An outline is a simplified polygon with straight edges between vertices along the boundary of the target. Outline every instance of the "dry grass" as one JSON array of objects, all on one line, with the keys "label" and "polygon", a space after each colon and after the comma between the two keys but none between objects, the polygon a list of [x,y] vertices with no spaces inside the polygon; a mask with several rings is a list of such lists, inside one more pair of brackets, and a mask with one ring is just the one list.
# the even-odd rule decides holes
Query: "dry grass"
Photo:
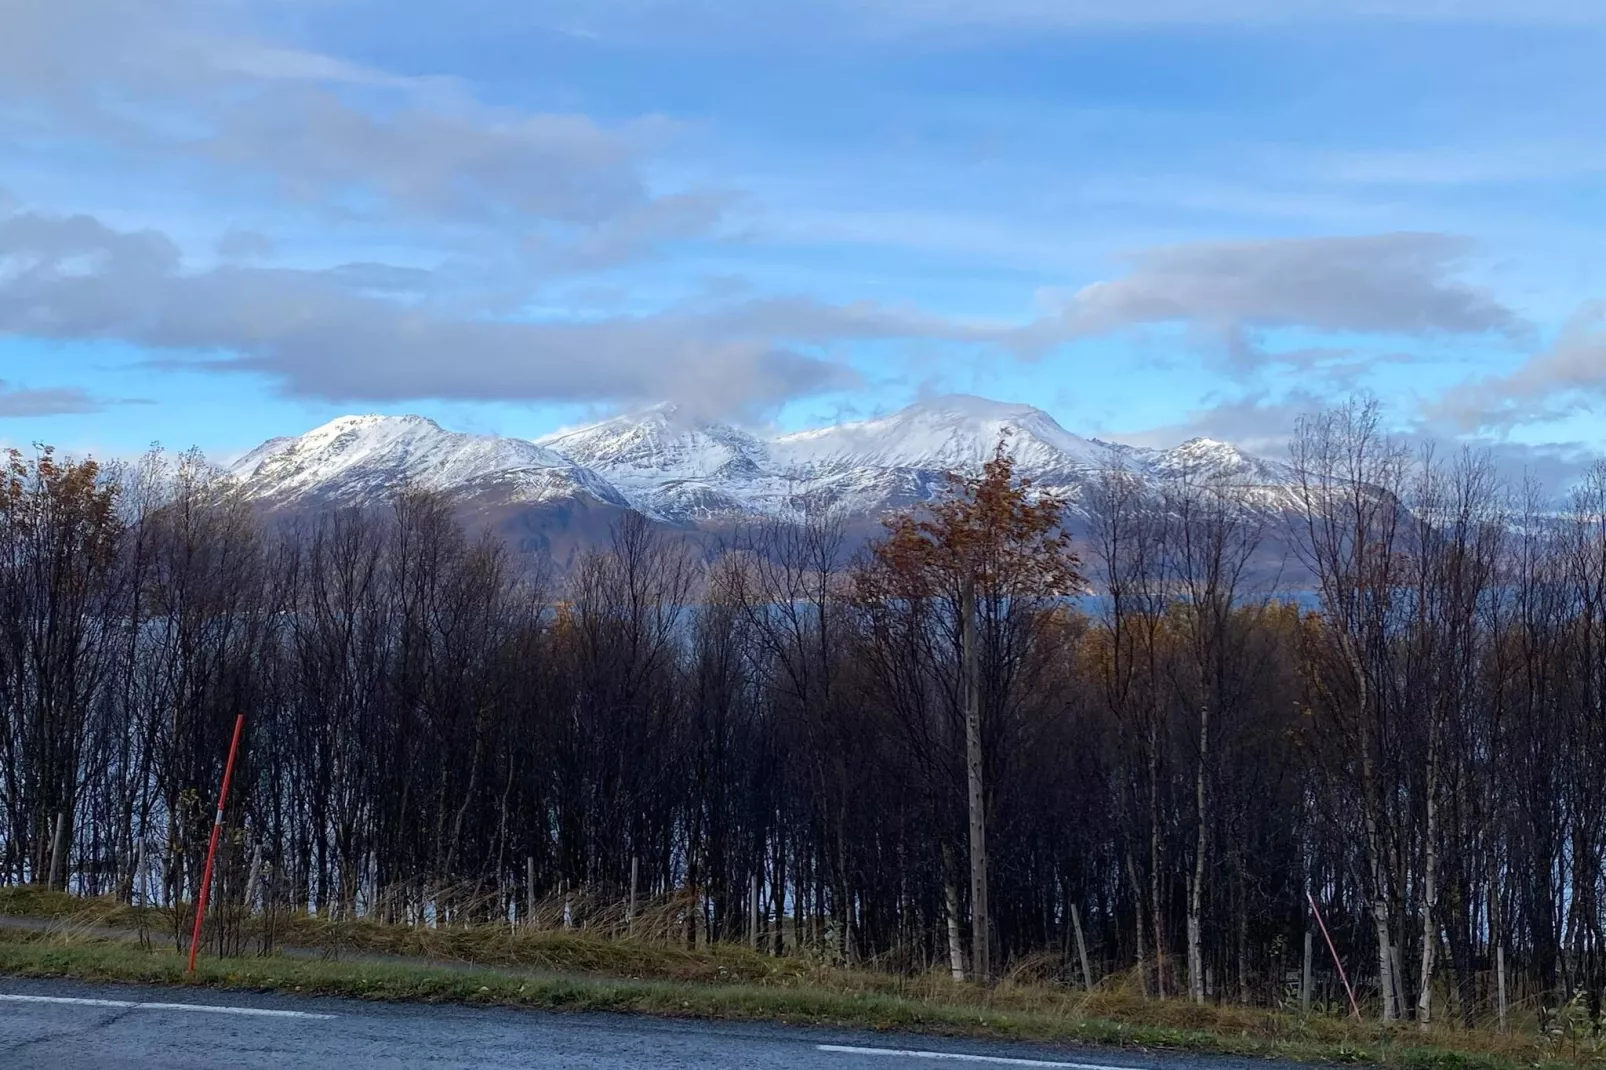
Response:
[{"label": "dry grass", "polygon": [[131,918],[132,909],[112,898],[84,898],[32,885],[0,886],[0,915],[66,920],[83,921],[88,924],[123,924]]},{"label": "dry grass", "polygon": [[[1606,1047],[1587,1021],[1569,1023],[1564,1014],[1543,1031],[1531,1013],[1504,1034],[1492,1028],[1390,1026],[1333,1015],[1143,998],[1131,976],[1108,976],[1090,993],[1043,979],[1053,973],[1049,960],[1020,962],[992,988],[955,983],[944,972],[910,975],[840,968],[806,956],[777,958],[727,943],[687,948],[675,924],[639,921],[636,937],[589,915],[586,931],[563,930],[558,916],[537,917],[550,927],[500,924],[396,925],[295,916],[278,921],[278,946],[299,957],[205,959],[204,983],[402,999],[449,1000],[778,1020],[1291,1057],[1418,1067],[1532,1067],[1546,1064],[1606,1067]],[[55,919],[48,933],[0,932],[0,971],[65,974],[93,978],[182,982],[175,952],[143,952],[129,943],[139,912],[113,902],[14,887],[0,890],[0,913]],[[171,932],[175,918],[163,910],[145,919],[153,932]],[[113,930],[129,933],[122,941],[104,939]]]}]

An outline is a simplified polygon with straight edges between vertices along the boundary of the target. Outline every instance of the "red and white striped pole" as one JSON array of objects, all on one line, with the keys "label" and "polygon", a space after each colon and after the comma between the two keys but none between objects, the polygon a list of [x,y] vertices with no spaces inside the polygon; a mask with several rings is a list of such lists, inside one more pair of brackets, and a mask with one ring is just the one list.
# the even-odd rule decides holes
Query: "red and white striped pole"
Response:
[{"label": "red and white striped pole", "polygon": [[246,716],[242,713],[237,716],[226,764],[196,907],[196,912],[188,961],[187,972],[194,973],[213,871],[215,855],[223,822],[225,805],[231,781],[234,764]]},{"label": "red and white striped pole", "polygon": [[1315,901],[1312,893],[1307,890],[1307,899],[1320,928],[1347,994],[1352,1011],[1357,1021],[1362,1017],[1352,988],[1348,980],[1341,961]]}]

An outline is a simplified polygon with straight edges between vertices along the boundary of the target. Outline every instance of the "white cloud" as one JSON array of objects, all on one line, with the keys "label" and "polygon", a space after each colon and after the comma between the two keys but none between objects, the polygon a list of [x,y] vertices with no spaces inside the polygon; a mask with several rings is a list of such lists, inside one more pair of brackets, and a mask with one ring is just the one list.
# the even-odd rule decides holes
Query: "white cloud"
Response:
[{"label": "white cloud", "polygon": [[1534,355],[1509,374],[1482,378],[1454,388],[1429,409],[1433,416],[1451,421],[1463,429],[1500,428],[1552,419],[1606,405],[1606,300],[1588,303],[1574,315],[1551,346]]},{"label": "white cloud", "polygon": [[[254,230],[241,228],[230,228],[218,239],[216,253],[225,260],[238,261],[257,260],[270,258],[275,250],[275,244],[270,236]],[[4,206],[0,206],[0,211],[4,211]]]},{"label": "white cloud", "polygon": [[744,298],[673,308],[647,315],[580,321],[493,320],[430,303],[431,273],[387,264],[353,263],[319,271],[226,264],[206,270],[187,270],[175,243],[157,231],[119,231],[92,217],[26,213],[0,219],[0,292],[0,332],[46,338],[111,339],[163,353],[163,362],[218,372],[247,371],[269,375],[287,394],[336,400],[389,401],[429,397],[471,400],[539,399],[630,403],[670,398],[712,414],[751,411],[811,393],[852,387],[858,378],[850,368],[812,350],[848,339],[985,338],[985,333],[936,317],[866,302],[832,305],[805,298]]},{"label": "white cloud", "polygon": [[21,418],[73,414],[85,414],[101,412],[107,404],[80,387],[25,388],[0,380],[0,417]]},{"label": "white cloud", "polygon": [[1154,249],[1128,257],[1132,270],[1125,276],[1084,286],[1060,304],[1055,312],[1019,334],[1018,343],[1029,349],[1042,349],[1073,339],[1144,325],[1177,324],[1207,331],[1225,341],[1233,358],[1245,363],[1276,359],[1257,348],[1253,333],[1262,329],[1296,327],[1319,331],[1395,335],[1525,334],[1527,324],[1490,294],[1454,277],[1471,249],[1464,239],[1433,233],[1397,233],[1380,235],[1202,243]]},{"label": "white cloud", "polygon": [[[182,0],[0,0],[0,136],[92,144],[162,168],[184,160],[221,181],[268,184],[282,197],[306,206],[411,223],[477,226],[479,241],[517,241],[552,228],[640,228],[640,219],[666,215],[685,221],[684,202],[648,187],[644,155],[673,125],[651,114],[604,125],[585,115],[492,107],[454,79],[397,75],[265,38],[250,24],[251,7]],[[629,251],[616,241],[619,253],[632,255],[664,235],[648,229]],[[704,227],[718,220],[716,209],[697,217]]]},{"label": "white cloud", "polygon": [[1182,419],[1169,424],[1128,432],[1112,432],[1111,437],[1127,444],[1167,449],[1194,438],[1207,438],[1231,443],[1252,454],[1277,459],[1286,458],[1288,442],[1300,417],[1323,410],[1331,401],[1310,392],[1296,391],[1277,398],[1265,392],[1255,392],[1190,409]]},{"label": "white cloud", "polygon": [[[1228,442],[1249,453],[1275,460],[1288,460],[1289,444],[1301,419],[1324,411],[1336,404],[1334,396],[1305,390],[1296,390],[1276,396],[1266,392],[1250,393],[1194,408],[1174,423],[1110,436],[1133,445],[1168,448],[1198,436]],[[1432,445],[1442,457],[1446,442],[1486,455],[1508,490],[1517,491],[1530,481],[1551,501],[1558,501],[1599,460],[1598,448],[1576,442],[1523,442],[1493,435],[1467,434],[1464,428],[1448,426],[1429,415],[1384,407],[1391,434],[1414,450]]]}]

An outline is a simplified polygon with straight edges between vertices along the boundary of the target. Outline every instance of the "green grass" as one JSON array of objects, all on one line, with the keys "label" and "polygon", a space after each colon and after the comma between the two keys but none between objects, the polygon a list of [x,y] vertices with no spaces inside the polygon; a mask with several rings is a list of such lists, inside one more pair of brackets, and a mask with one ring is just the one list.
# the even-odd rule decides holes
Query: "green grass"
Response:
[{"label": "green grass", "polygon": [[[681,941],[609,938],[586,932],[485,925],[434,927],[384,924],[369,920],[343,921],[285,912],[277,918],[275,940],[279,945],[329,953],[333,956],[350,953],[385,955],[533,971],[706,983],[747,982],[770,985],[809,984],[830,969],[797,957],[775,958],[736,944],[720,943],[689,948]],[[169,937],[179,927],[170,908],[150,908],[140,911],[112,899],[78,897],[30,886],[0,887],[0,915],[52,920],[64,933],[101,927],[133,931],[142,919],[155,940]],[[244,928],[254,937],[261,919],[249,919]],[[885,975],[867,974],[866,981],[885,979]],[[182,927],[188,933],[188,915]]]},{"label": "green grass", "polygon": [[91,899],[73,896],[63,892],[53,891],[34,885],[0,886],[0,915],[21,916],[39,918],[76,918],[99,914],[109,916],[125,912],[129,909],[111,899]]},{"label": "green grass", "polygon": [[[1113,977],[1089,994],[1033,978],[1029,962],[993,988],[955,983],[940,973],[916,976],[840,968],[802,957],[775,958],[730,943],[688,949],[683,943],[486,925],[439,929],[363,922],[337,923],[302,916],[284,920],[280,944],[329,956],[203,958],[193,979],[173,949],[143,950],[133,940],[134,911],[110,901],[81,899],[34,889],[0,889],[0,913],[56,920],[49,933],[0,929],[0,974],[183,985],[408,1001],[503,1005],[551,1010],[602,1011],[731,1020],[747,1020],[1118,1047],[1138,1047],[1346,1063],[1367,1063],[1418,1070],[1514,1070],[1539,1067],[1606,1066],[1606,1054],[1584,1037],[1540,1037],[1534,1028],[1510,1033],[1436,1026],[1432,1032],[1324,1015],[1303,1016],[1267,1009],[1146,999]],[[153,910],[147,918],[157,943],[173,928],[171,915]],[[350,961],[351,954],[395,956],[382,961]],[[107,928],[122,938],[101,939]]]},{"label": "green grass", "polygon": [[864,991],[835,991],[811,987],[511,975],[507,972],[281,958],[201,959],[195,977],[186,976],[183,959],[172,950],[145,951],[130,943],[0,931],[0,974],[333,996],[377,1000],[507,1006],[557,1011],[600,1011],[723,1020],[753,1020],[874,1030],[1216,1053],[1394,1066],[1415,1070],[1508,1070],[1537,1064],[1536,1060],[1422,1044],[1406,1033],[1334,1040],[1127,1022],[973,1002],[956,1002]]}]

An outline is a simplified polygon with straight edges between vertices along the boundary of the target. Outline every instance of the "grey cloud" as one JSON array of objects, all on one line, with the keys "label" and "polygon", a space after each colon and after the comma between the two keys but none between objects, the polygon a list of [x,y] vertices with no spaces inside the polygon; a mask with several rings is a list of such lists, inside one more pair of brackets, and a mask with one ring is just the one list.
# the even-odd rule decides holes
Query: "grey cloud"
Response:
[{"label": "grey cloud", "polygon": [[352,262],[329,269],[326,273],[329,278],[356,289],[397,295],[427,293],[436,277],[430,270],[372,262]]},{"label": "grey cloud", "polygon": [[652,203],[638,169],[638,151],[625,134],[604,130],[585,116],[501,114],[477,107],[444,112],[419,101],[384,115],[360,109],[335,92],[318,86],[294,84],[260,92],[229,111],[213,116],[217,132],[184,147],[242,171],[274,176],[288,195],[308,201],[354,189],[367,191],[391,208],[430,217],[492,223],[545,220],[594,225]]},{"label": "grey cloud", "polygon": [[1540,493],[1542,497],[1558,503],[1583,478],[1600,459],[1598,449],[1576,442],[1524,443],[1485,437],[1463,437],[1457,441],[1470,449],[1487,453],[1496,471],[1511,491],[1517,492],[1530,482]]},{"label": "grey cloud", "polygon": [[1332,404],[1332,400],[1307,391],[1295,391],[1277,398],[1264,391],[1254,392],[1191,410],[1179,422],[1134,432],[1113,434],[1119,441],[1135,445],[1168,449],[1182,442],[1201,437],[1231,443],[1253,454],[1274,459],[1286,457],[1288,443],[1301,417],[1324,409]]},{"label": "grey cloud", "polygon": [[[483,105],[462,85],[447,79],[396,76],[335,57],[280,46],[254,32],[252,5],[221,5],[192,0],[0,0],[0,94],[17,106],[0,112],[0,139],[8,123],[29,122],[55,140],[80,138],[165,167],[183,159],[209,166],[202,174],[239,175],[317,210],[476,226],[480,243],[516,242],[553,225],[639,233],[634,250],[714,225],[718,210],[689,214],[687,202],[649,189],[643,173],[646,153],[672,126],[653,115],[605,127],[584,115],[509,110]],[[658,238],[651,233],[651,220],[675,220]],[[577,259],[597,256],[582,234]],[[613,256],[624,255],[625,245],[612,238]]]},{"label": "grey cloud", "polygon": [[1274,358],[1279,366],[1305,377],[1302,381],[1309,383],[1322,382],[1335,391],[1351,392],[1362,388],[1362,381],[1368,374],[1385,365],[1407,365],[1415,363],[1420,359],[1417,354],[1399,351],[1375,351],[1337,347],[1309,347],[1277,351]]},{"label": "grey cloud", "polygon": [[384,282],[394,270],[405,283],[415,276],[381,265],[352,265],[330,271],[227,265],[185,272],[169,240],[153,232],[123,233],[87,216],[62,218],[31,214],[1,220],[0,331],[53,338],[113,339],[165,353],[164,363],[200,369],[255,372],[271,377],[289,394],[341,400],[462,399],[553,399],[625,402],[673,398],[711,412],[755,411],[789,398],[852,386],[858,379],[850,368],[807,350],[847,338],[937,337],[950,329],[942,320],[866,303],[838,306],[805,299],[759,299],[675,308],[648,315],[584,321],[495,320],[449,313],[415,301],[389,300],[352,285],[353,278]]},{"label": "grey cloud", "polygon": [[1192,244],[1151,250],[1130,256],[1131,271],[1123,277],[1086,286],[1067,299],[1055,314],[1021,333],[1019,343],[1038,350],[1062,341],[1143,325],[1181,324],[1219,337],[1239,362],[1276,359],[1259,351],[1252,332],[1264,328],[1299,327],[1328,331],[1408,335],[1493,333],[1520,337],[1527,329],[1521,318],[1486,292],[1453,277],[1470,250],[1465,240],[1433,233],[1395,233],[1370,236],[1310,238]]},{"label": "grey cloud", "polygon": [[1473,433],[1456,421],[1447,419],[1431,405],[1416,414],[1413,422],[1401,434],[1402,438],[1419,446],[1433,444],[1437,453],[1444,457],[1448,445],[1486,455],[1515,499],[1530,485],[1539,492],[1539,497],[1553,505],[1561,503],[1572,489],[1600,459],[1599,447],[1576,441],[1525,442],[1512,440],[1500,433]]},{"label": "grey cloud", "polygon": [[[1274,460],[1287,460],[1290,441],[1301,418],[1327,410],[1343,399],[1298,389],[1277,397],[1265,392],[1250,393],[1192,410],[1178,423],[1113,436],[1121,442],[1164,449],[1198,436],[1229,442],[1251,453]],[[1508,488],[1515,492],[1531,480],[1551,501],[1559,501],[1599,458],[1598,451],[1580,442],[1521,443],[1489,435],[1467,435],[1462,428],[1419,414],[1385,412],[1396,419],[1390,432],[1415,450],[1433,444],[1441,457],[1450,444],[1486,454]]]},{"label": "grey cloud", "polygon": [[1559,417],[1606,404],[1606,301],[1595,301],[1577,311],[1551,346],[1529,358],[1511,374],[1484,378],[1455,387],[1429,409],[1432,414],[1467,430],[1507,426]]},{"label": "grey cloud", "polygon": [[60,387],[31,389],[15,386],[0,379],[0,417],[11,417],[15,418],[94,413],[103,411],[107,403],[95,398],[83,389],[74,387]]},{"label": "grey cloud", "polygon": [[181,260],[178,247],[162,233],[153,230],[117,231],[89,215],[53,216],[22,212],[0,218],[0,263],[12,262],[23,273],[48,266],[54,270],[71,269],[76,260],[86,266],[112,265],[131,273],[159,274],[177,270]]},{"label": "grey cloud", "polygon": [[777,334],[800,341],[822,343],[841,338],[870,339],[913,339],[967,342],[995,341],[999,334],[995,328],[975,326],[910,309],[891,307],[867,300],[834,305],[802,297],[755,297],[735,304],[717,306],[705,314],[731,332],[750,335]]},{"label": "grey cloud", "polygon": [[219,238],[216,249],[219,256],[227,260],[236,261],[259,260],[271,257],[275,249],[274,241],[268,235],[249,229],[231,228]]},{"label": "grey cloud", "polygon": [[629,262],[657,244],[706,234],[718,224],[733,198],[725,194],[703,193],[664,196],[644,203],[579,231],[555,235],[535,234],[525,240],[525,250],[530,264],[542,272],[596,271]]}]

